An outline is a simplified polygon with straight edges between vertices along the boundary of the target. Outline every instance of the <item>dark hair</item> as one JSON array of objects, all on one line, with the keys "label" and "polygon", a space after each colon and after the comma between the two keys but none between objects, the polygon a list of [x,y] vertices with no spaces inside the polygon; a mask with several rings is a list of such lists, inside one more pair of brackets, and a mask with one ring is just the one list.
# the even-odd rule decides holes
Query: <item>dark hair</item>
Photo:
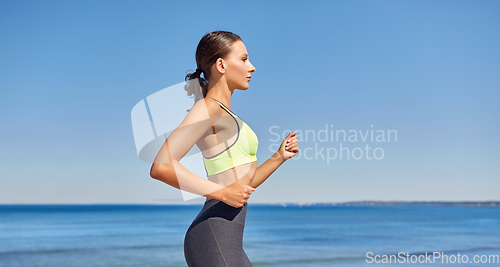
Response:
[{"label": "dark hair", "polygon": [[[218,58],[224,58],[232,51],[230,46],[234,41],[242,40],[238,35],[228,31],[213,31],[203,36],[199,42],[196,51],[195,57],[197,66],[197,70],[194,72],[186,75],[185,81],[198,80],[200,87],[189,83],[185,87],[186,92],[187,90],[189,96],[194,94],[196,98],[195,102],[206,97],[208,88],[209,81],[211,74],[211,66],[216,62]],[[205,79],[201,77],[201,73],[204,74]],[[196,93],[201,90],[201,95]]]}]

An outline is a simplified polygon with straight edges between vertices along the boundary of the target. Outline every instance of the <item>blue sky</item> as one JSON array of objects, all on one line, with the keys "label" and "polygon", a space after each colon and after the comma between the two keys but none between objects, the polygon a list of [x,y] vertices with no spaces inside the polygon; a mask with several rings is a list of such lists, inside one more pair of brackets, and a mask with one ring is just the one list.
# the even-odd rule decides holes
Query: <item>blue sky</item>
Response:
[{"label": "blue sky", "polygon": [[[228,1],[213,3],[203,1],[0,1],[0,116],[2,124],[1,139],[0,203],[163,203],[183,202],[180,191],[149,177],[150,164],[138,158],[131,126],[130,112],[136,103],[157,91],[183,81],[187,71],[196,70],[194,52],[202,35],[215,30],[229,30],[241,36],[256,69],[247,91],[236,91],[231,101],[232,109],[252,127],[259,137],[258,165],[270,157],[276,133],[283,134],[286,130],[315,131],[326,129],[364,132],[368,130],[397,131],[397,142],[316,142],[299,138],[300,150],[320,148],[363,148],[367,145],[384,151],[383,159],[375,160],[347,158],[331,160],[297,158],[289,160],[253,193],[248,203],[279,202],[335,202],[365,200],[466,201],[500,200],[500,144],[498,134],[500,130],[500,52],[497,47],[500,42],[500,3],[496,1],[257,1],[237,3]],[[202,202],[205,198],[199,198],[188,202]]]}]

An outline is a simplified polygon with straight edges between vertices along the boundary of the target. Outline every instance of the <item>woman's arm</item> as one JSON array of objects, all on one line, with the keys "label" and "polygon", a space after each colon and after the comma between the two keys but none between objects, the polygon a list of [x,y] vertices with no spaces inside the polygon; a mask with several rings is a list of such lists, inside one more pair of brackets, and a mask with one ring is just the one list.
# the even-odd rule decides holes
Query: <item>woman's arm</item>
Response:
[{"label": "woman's arm", "polygon": [[262,184],[280,165],[286,161],[279,154],[279,152],[275,152],[267,161],[257,168],[255,175],[252,181],[251,186],[254,188],[256,188]]},{"label": "woman's arm", "polygon": [[219,113],[218,106],[203,100],[197,102],[189,112],[183,121],[169,136],[159,151],[151,168],[150,173],[151,177],[170,185],[178,189],[207,197],[222,200],[221,190],[225,187],[211,181],[202,178],[188,170],[179,162],[211,126],[211,122],[209,113],[215,115]]},{"label": "woman's arm", "polygon": [[225,187],[221,185],[200,177],[187,169],[179,162],[193,146],[212,126],[210,116],[220,115],[220,106],[214,101],[210,101],[200,100],[195,104],[181,124],[172,132],[162,146],[155,159],[150,171],[151,177],[181,190],[204,196],[222,201],[232,206],[241,207],[247,200],[255,189],[247,185],[239,184],[232,184]]},{"label": "woman's arm", "polygon": [[208,180],[204,179],[193,173],[176,160],[172,160],[171,164],[158,164],[154,163],[151,169],[150,174],[151,177],[170,185],[178,189],[200,195],[223,201],[224,197],[223,191],[224,186],[218,184]]},{"label": "woman's arm", "polygon": [[257,168],[256,173],[252,181],[251,186],[256,189],[259,186],[282,164],[287,160],[297,154],[299,150],[297,142],[296,135],[297,131],[291,133],[285,138],[277,152],[274,153],[267,161]]}]

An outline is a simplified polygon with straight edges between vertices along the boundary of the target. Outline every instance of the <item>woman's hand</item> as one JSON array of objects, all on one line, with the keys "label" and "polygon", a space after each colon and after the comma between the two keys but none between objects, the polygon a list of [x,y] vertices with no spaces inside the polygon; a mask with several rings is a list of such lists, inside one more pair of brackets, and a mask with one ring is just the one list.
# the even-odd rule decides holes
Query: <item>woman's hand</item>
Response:
[{"label": "woman's hand", "polygon": [[238,208],[243,206],[248,200],[250,196],[255,190],[255,188],[251,187],[251,186],[239,183],[234,183],[223,188],[222,197],[221,201],[222,201],[231,206]]},{"label": "woman's hand", "polygon": [[297,131],[290,133],[284,140],[281,145],[278,151],[278,152],[283,159],[285,161],[294,156],[299,152],[298,144],[296,136],[297,132]]}]

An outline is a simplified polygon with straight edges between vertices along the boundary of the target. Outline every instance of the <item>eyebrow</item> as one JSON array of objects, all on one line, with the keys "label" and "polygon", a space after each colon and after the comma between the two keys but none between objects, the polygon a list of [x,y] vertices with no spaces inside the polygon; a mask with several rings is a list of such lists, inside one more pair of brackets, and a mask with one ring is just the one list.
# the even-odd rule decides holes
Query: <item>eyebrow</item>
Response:
[{"label": "eyebrow", "polygon": [[243,54],[243,56],[247,56],[248,58],[248,54]]}]

